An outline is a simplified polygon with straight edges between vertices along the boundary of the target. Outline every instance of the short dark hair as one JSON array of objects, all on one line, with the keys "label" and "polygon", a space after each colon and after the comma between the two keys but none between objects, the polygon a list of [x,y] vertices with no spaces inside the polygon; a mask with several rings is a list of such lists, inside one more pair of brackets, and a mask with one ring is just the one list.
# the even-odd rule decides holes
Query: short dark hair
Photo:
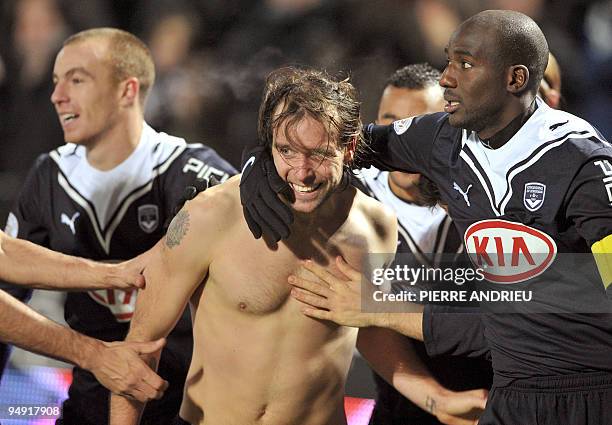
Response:
[{"label": "short dark hair", "polygon": [[472,23],[494,28],[497,39],[492,41],[496,43],[496,54],[494,59],[500,67],[504,68],[514,65],[525,65],[529,71],[529,81],[526,87],[527,91],[536,94],[548,63],[549,49],[545,36],[537,24],[528,16],[519,12],[504,10],[488,10],[479,13],[466,20],[463,25]]},{"label": "short dark hair", "polygon": [[438,85],[441,77],[441,72],[428,63],[416,63],[401,68],[395,71],[387,80],[385,86],[391,86],[399,88],[404,88],[416,90],[421,90],[434,85]]},{"label": "short dark hair", "polygon": [[[259,111],[258,132],[260,141],[271,148],[274,132],[284,121],[289,125],[295,124],[307,114],[324,125],[328,130],[328,135],[336,141],[339,147],[344,148],[356,143],[357,151],[362,150],[363,140],[362,123],[360,117],[360,103],[357,98],[357,91],[347,78],[337,79],[331,77],[322,71],[307,68],[285,67],[272,72],[267,77],[262,100]],[[276,108],[282,104],[283,110],[275,115]]]}]

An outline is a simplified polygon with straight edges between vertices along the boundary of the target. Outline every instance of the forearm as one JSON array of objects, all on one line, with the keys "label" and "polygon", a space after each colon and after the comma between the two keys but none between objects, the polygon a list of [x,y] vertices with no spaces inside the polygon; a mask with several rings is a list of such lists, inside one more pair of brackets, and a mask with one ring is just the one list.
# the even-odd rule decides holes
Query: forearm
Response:
[{"label": "forearm", "polygon": [[145,403],[140,402],[117,394],[111,393],[110,400],[109,425],[135,425],[139,424],[142,411],[144,409]]},{"label": "forearm", "polygon": [[135,400],[129,399],[123,396],[111,393],[110,400],[109,425],[137,425],[140,421],[140,416],[144,408],[145,404]]},{"label": "forearm", "polygon": [[449,392],[436,381],[416,353],[413,346],[413,341],[389,329],[373,328],[364,328],[359,331],[358,349],[374,370],[384,379],[392,385],[403,395],[424,410],[434,414],[435,404],[439,404],[439,399]]},{"label": "forearm", "polygon": [[[110,402],[109,425],[134,425],[139,424],[141,415],[146,403],[114,393],[110,395]],[[131,341],[142,342],[152,340],[150,336],[140,328],[132,328],[126,338],[126,341]],[[160,352],[156,354],[141,354],[141,358],[153,371],[157,371],[160,356]]]},{"label": "forearm", "polygon": [[48,319],[4,292],[0,290],[0,340],[33,352],[78,365],[87,369],[87,361],[99,347],[100,343],[94,339],[80,334],[70,329],[60,325]]},{"label": "forearm", "polygon": [[405,313],[380,313],[372,314],[372,325],[376,327],[384,328],[392,330],[402,335],[421,341],[423,341],[423,312],[424,306],[415,304],[413,310],[415,312]]},{"label": "forearm", "polygon": [[34,288],[51,289],[103,288],[108,286],[108,282],[113,279],[115,272],[114,266],[58,253],[36,245],[30,242],[10,237],[2,233],[0,237],[0,278],[15,283]]}]

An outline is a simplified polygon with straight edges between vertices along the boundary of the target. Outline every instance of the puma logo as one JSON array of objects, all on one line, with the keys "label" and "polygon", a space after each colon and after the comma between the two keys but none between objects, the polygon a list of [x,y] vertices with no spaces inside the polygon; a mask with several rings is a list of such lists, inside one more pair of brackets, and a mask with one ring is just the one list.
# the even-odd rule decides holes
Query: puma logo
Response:
[{"label": "puma logo", "polygon": [[61,223],[67,225],[70,229],[74,236],[76,234],[75,225],[75,220],[80,216],[80,212],[75,212],[70,219],[65,213],[61,213]]},{"label": "puma logo", "polygon": [[470,202],[468,198],[468,193],[471,188],[473,185],[471,184],[467,187],[465,191],[463,191],[459,185],[455,182],[453,182],[453,188],[459,192],[463,197],[468,207],[472,206],[471,205]]}]

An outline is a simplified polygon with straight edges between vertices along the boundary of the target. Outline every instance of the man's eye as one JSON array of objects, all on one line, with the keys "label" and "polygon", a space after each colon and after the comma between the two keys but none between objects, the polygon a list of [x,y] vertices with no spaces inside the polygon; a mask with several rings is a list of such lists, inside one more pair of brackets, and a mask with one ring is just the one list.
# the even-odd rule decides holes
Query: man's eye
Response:
[{"label": "man's eye", "polygon": [[72,78],[72,80],[71,80],[73,84],[79,84],[83,82],[84,81],[80,78]]},{"label": "man's eye", "polygon": [[284,146],[280,146],[282,147],[277,147],[278,152],[282,155],[285,156],[292,154],[293,152],[291,148]]},{"label": "man's eye", "polygon": [[461,62],[461,66],[463,69],[467,69],[472,68],[472,64],[468,62],[464,61]]}]

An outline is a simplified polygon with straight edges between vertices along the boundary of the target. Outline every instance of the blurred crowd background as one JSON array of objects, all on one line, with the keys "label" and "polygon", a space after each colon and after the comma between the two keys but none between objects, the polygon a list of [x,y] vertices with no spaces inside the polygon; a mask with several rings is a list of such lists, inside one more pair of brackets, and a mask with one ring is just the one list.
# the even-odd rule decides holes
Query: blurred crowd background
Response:
[{"label": "blurred crowd background", "polygon": [[235,166],[239,166],[241,149],[256,138],[257,110],[265,76],[273,69],[286,64],[309,65],[350,76],[362,96],[364,122],[373,120],[385,80],[396,68],[415,62],[427,61],[441,69],[445,63],[444,47],[452,31],[462,20],[483,9],[513,9],[528,14],[540,24],[562,69],[564,108],[592,122],[610,140],[612,133],[612,123],[609,117],[612,104],[612,0],[587,1],[583,0],[0,0],[0,223],[4,223],[8,210],[36,156],[63,144],[62,132],[50,101],[53,62],[63,39],[74,32],[97,26],[114,26],[133,32],[145,41],[151,49],[157,66],[157,79],[147,105],[146,119],[154,128],[212,146]]}]

